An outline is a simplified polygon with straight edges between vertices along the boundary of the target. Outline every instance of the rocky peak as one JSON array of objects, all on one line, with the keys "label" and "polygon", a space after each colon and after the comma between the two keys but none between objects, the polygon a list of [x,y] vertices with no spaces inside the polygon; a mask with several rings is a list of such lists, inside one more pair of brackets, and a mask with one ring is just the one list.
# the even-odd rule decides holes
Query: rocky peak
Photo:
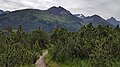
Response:
[{"label": "rocky peak", "polygon": [[60,6],[58,7],[54,6],[50,8],[49,7],[48,11],[56,15],[63,15],[72,14],[64,8]]}]

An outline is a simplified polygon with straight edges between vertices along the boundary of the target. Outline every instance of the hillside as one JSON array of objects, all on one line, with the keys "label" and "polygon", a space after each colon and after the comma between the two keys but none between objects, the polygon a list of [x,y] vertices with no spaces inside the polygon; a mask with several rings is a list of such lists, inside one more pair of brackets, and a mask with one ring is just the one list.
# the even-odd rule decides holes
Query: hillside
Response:
[{"label": "hillside", "polygon": [[98,15],[94,15],[86,17],[84,15],[80,14],[75,14],[75,16],[80,17],[78,18],[82,19],[83,22],[80,24],[84,25],[88,25],[87,24],[91,23],[95,26],[102,25],[108,25],[112,27],[115,27],[117,25],[112,24]]},{"label": "hillside", "polygon": [[108,22],[113,25],[115,26],[120,25],[120,21],[117,20],[113,17],[109,18],[111,19],[107,19],[107,23]]},{"label": "hillside", "polygon": [[0,29],[3,29],[9,27],[7,26],[11,26],[16,29],[20,24],[24,29],[24,30],[29,32],[39,28],[39,27],[44,30],[46,31],[50,31],[54,29],[56,26],[57,28],[57,26],[66,28],[71,31],[78,31],[79,29],[82,25],[80,22],[82,21],[77,17],[73,15],[68,11],[62,7],[51,7],[50,9],[46,10],[30,9],[19,10],[4,14],[0,15]]},{"label": "hillside", "polygon": [[60,6],[58,7],[52,6],[54,7],[52,7],[47,10],[32,9],[28,9],[18,10],[11,12],[4,12],[4,13],[0,15],[0,30],[3,30],[9,26],[10,26],[14,29],[18,28],[21,25],[25,31],[30,32],[39,28],[43,29],[42,30],[50,32],[51,31],[55,28],[57,27],[69,29],[67,30],[71,31],[79,31],[79,30],[83,25],[87,25],[87,24],[91,23],[95,26],[102,25],[108,25],[112,27],[115,27],[116,25],[117,24],[113,24],[107,20],[104,19],[98,15],[94,15],[86,17],[85,16],[81,14],[77,14],[73,15],[71,12]]}]

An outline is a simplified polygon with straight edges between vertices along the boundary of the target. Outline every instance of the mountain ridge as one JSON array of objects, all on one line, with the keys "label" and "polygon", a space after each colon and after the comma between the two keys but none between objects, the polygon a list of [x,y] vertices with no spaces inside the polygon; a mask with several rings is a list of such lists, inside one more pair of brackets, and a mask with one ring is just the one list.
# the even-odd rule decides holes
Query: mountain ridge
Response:
[{"label": "mountain ridge", "polygon": [[0,15],[4,13],[4,11],[2,10],[0,10]]},{"label": "mountain ridge", "polygon": [[109,18],[111,19],[107,19],[108,22],[116,26],[119,25],[120,27],[120,21],[117,20],[113,17]]},{"label": "mountain ridge", "polygon": [[[64,11],[68,13],[68,14],[67,15],[63,13],[59,13],[59,15],[56,15],[52,13],[48,10],[31,9],[23,9],[25,10],[20,10],[9,12],[11,13],[2,14],[0,17],[0,29],[3,29],[9,26],[11,26],[15,28],[17,28],[20,24],[25,30],[26,31],[31,31],[40,27],[43,28],[45,29],[43,30],[50,31],[54,29],[54,28],[58,26],[61,27],[67,28],[69,30],[74,31],[78,31],[79,29],[82,25],[80,22],[81,22],[79,18],[75,16],[70,13],[69,14],[68,11],[64,9],[61,11],[65,10]],[[56,7],[57,9],[62,7]],[[59,9],[58,11],[60,11]],[[62,15],[63,14],[65,15]]]},{"label": "mountain ridge", "polygon": [[18,10],[10,12],[5,13],[0,15],[0,29],[2,30],[8,27],[9,26],[10,26],[16,29],[20,25],[22,26],[24,30],[30,32],[36,29],[40,28],[46,31],[50,31],[49,32],[53,30],[55,28],[59,26],[59,27],[68,29],[69,30],[75,32],[75,31],[79,31],[80,28],[84,25],[91,23],[95,26],[100,25],[108,25],[112,27],[114,27],[116,26],[112,24],[98,15],[94,15],[86,17],[83,15],[84,14],[80,15],[85,17],[80,18],[77,16],[71,13],[71,12],[60,6],[58,7],[53,6],[53,7],[50,8],[46,10],[32,9],[28,9]]}]

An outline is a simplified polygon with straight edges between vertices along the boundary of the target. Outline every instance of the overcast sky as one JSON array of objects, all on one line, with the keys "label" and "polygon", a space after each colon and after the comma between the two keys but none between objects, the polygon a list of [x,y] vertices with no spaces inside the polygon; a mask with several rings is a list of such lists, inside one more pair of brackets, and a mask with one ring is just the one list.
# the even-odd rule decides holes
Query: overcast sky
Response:
[{"label": "overcast sky", "polygon": [[13,10],[11,11],[21,9],[31,8],[35,8],[43,10],[47,9],[53,6],[61,6],[65,8],[75,14],[76,13],[84,14],[85,16],[89,16],[95,14],[97,14],[101,16],[106,19],[112,17],[114,17],[120,20],[120,0],[0,0],[0,9],[5,10]]}]

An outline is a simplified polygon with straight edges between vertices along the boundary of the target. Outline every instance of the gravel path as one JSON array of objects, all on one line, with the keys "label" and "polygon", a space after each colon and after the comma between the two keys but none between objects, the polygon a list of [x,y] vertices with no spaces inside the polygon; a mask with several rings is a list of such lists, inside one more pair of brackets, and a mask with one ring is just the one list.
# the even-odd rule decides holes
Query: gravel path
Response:
[{"label": "gravel path", "polygon": [[37,67],[47,67],[46,63],[45,62],[45,57],[47,53],[48,55],[48,51],[46,50],[42,55],[41,57],[40,55],[40,57],[35,64],[36,66]]}]

